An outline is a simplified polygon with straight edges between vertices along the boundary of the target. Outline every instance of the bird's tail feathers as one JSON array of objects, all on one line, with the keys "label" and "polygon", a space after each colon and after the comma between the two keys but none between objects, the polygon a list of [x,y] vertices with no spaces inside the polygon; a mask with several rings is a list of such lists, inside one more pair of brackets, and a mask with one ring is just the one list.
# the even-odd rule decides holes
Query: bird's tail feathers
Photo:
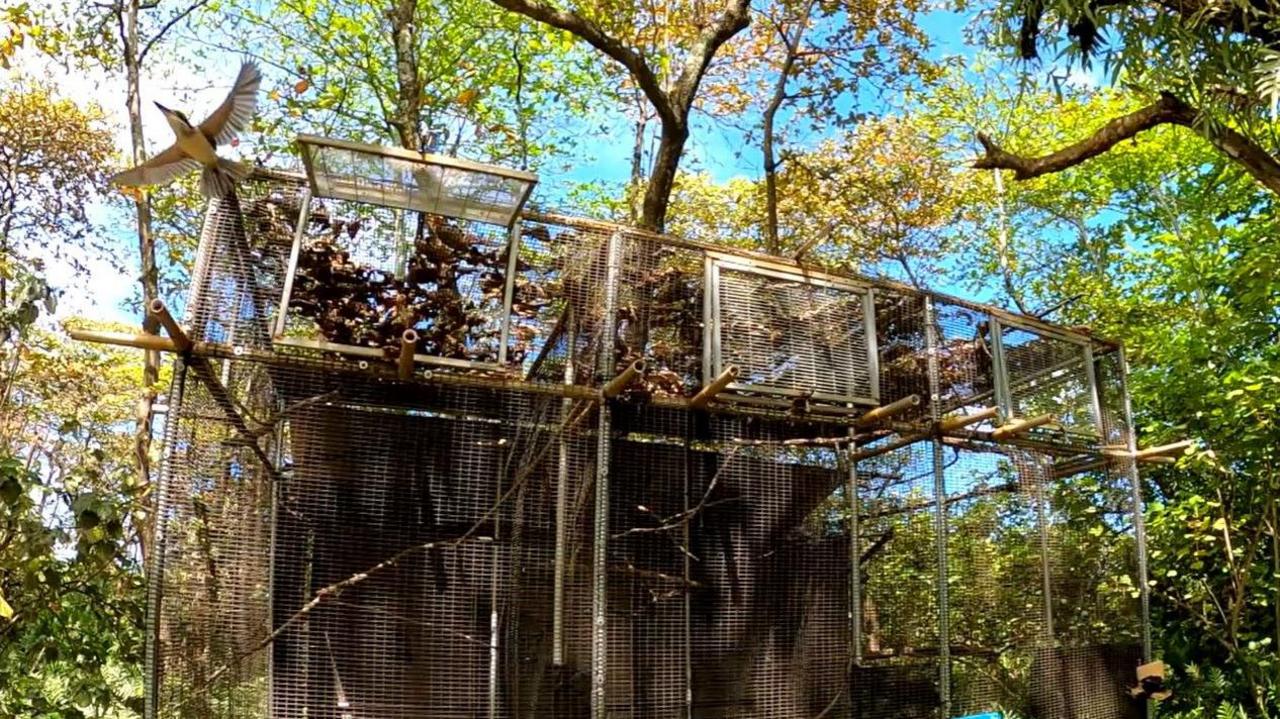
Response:
[{"label": "bird's tail feathers", "polygon": [[237,162],[219,157],[216,167],[205,166],[200,181],[200,192],[207,198],[221,198],[234,191],[235,185],[249,176],[252,170],[248,164]]}]

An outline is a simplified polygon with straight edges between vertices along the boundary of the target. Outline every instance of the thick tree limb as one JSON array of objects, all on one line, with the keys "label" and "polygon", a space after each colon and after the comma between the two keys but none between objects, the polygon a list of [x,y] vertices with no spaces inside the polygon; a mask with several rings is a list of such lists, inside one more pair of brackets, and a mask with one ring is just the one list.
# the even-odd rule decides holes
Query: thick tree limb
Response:
[{"label": "thick tree limb", "polygon": [[1210,127],[1199,121],[1199,111],[1170,93],[1162,93],[1157,101],[1126,115],[1112,119],[1088,137],[1052,153],[1037,157],[1029,157],[1013,154],[1000,147],[987,135],[979,132],[978,137],[985,153],[973,163],[975,169],[1006,169],[1012,171],[1016,179],[1025,180],[1065,170],[1106,152],[1123,140],[1130,139],[1142,132],[1163,124],[1171,124],[1190,128],[1203,137],[1224,154],[1239,164],[1263,185],[1273,192],[1280,194],[1280,162],[1255,142],[1236,130],[1226,127]]}]

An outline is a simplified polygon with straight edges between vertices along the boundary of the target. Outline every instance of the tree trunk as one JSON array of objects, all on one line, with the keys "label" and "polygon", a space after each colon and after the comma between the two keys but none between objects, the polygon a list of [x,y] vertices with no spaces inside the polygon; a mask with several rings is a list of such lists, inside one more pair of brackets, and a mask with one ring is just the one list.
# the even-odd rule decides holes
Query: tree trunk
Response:
[{"label": "tree trunk", "polygon": [[[140,81],[141,63],[138,24],[140,9],[139,0],[127,0],[122,9],[122,53],[126,71],[127,103],[131,139],[132,159],[135,167],[146,160],[146,151],[141,115]],[[148,310],[151,301],[158,297],[158,279],[149,195],[145,191],[135,198],[140,269],[140,281],[143,300],[143,332],[154,335],[159,334],[159,322]],[[150,487],[150,455],[154,414],[153,409],[158,384],[159,352],[147,350],[145,354],[143,374],[144,391],[138,407],[135,446],[141,488]],[[141,551],[145,566],[149,531],[141,531]]]},{"label": "tree trunk", "polygon": [[395,0],[391,16],[398,90],[395,105],[396,116],[391,123],[397,131],[401,145],[406,149],[421,152],[423,148],[420,125],[422,97],[422,92],[417,59],[416,0]]},{"label": "tree trunk", "polygon": [[765,177],[766,205],[765,242],[766,251],[773,254],[779,253],[781,249],[778,224],[778,194],[776,173],[780,164],[775,157],[775,132],[776,116],[786,99],[786,87],[795,65],[801,43],[814,3],[809,2],[803,10],[803,15],[796,28],[794,37],[790,39],[780,25],[779,34],[786,51],[774,88],[773,94],[763,116],[762,131],[762,157]]},{"label": "tree trunk", "polygon": [[678,121],[663,121],[659,144],[647,185],[639,223],[641,227],[662,233],[678,166],[685,144],[689,136],[687,117],[682,116]]}]

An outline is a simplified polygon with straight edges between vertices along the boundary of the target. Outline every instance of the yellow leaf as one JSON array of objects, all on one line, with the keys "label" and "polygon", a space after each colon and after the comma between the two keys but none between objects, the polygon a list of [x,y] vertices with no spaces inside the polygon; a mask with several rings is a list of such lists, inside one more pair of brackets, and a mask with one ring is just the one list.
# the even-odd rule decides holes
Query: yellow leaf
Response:
[{"label": "yellow leaf", "polygon": [[280,97],[280,94],[278,90],[271,90],[268,94],[268,99],[272,101],[278,101]]},{"label": "yellow leaf", "polygon": [[294,86],[294,91],[299,94],[306,92],[310,85],[310,81],[304,78],[296,83]]},{"label": "yellow leaf", "polygon": [[7,620],[12,618],[14,614],[14,610],[7,602],[2,594],[0,594],[0,617]]},{"label": "yellow leaf", "polygon": [[479,91],[472,89],[466,89],[458,95],[457,100],[460,104],[469,105],[473,103],[479,96]]}]

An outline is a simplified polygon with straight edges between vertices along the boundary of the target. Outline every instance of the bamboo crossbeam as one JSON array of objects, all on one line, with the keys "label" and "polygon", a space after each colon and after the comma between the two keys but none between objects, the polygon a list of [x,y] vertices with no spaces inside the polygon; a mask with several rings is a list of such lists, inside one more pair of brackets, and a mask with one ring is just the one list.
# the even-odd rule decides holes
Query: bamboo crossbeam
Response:
[{"label": "bamboo crossbeam", "polygon": [[155,316],[171,339],[177,352],[186,353],[191,350],[193,343],[182,328],[172,316],[162,300],[157,298],[152,300],[149,305],[150,313]]},{"label": "bamboo crossbeam", "polygon": [[398,375],[400,380],[407,381],[412,378],[414,370],[414,357],[419,336],[413,329],[406,329],[402,335],[400,352],[398,362]]},{"label": "bamboo crossbeam", "polygon": [[67,329],[68,335],[74,340],[149,350],[174,352],[178,351],[173,341],[169,338],[142,333],[130,333],[103,331],[75,329]]},{"label": "bamboo crossbeam", "polygon": [[610,399],[616,397],[641,375],[645,372],[646,363],[639,359],[630,364],[620,373],[608,382],[601,390],[601,395],[605,398]]},{"label": "bamboo crossbeam", "polygon": [[997,440],[1024,433],[1034,428],[1049,424],[1055,421],[1052,415],[1046,414],[1020,420],[1003,425],[992,431],[990,435],[992,439]]},{"label": "bamboo crossbeam", "polygon": [[863,426],[893,417],[915,407],[919,406],[921,402],[920,395],[912,394],[895,401],[889,404],[874,408],[863,414],[857,421],[857,425]]},{"label": "bamboo crossbeam", "polygon": [[738,367],[729,365],[722,373],[707,384],[689,401],[690,408],[703,409],[735,380],[738,374]]},{"label": "bamboo crossbeam", "polygon": [[999,412],[998,408],[994,407],[987,407],[971,414],[951,417],[943,419],[939,424],[939,429],[943,432],[948,432],[958,430],[973,424],[996,418]]}]

